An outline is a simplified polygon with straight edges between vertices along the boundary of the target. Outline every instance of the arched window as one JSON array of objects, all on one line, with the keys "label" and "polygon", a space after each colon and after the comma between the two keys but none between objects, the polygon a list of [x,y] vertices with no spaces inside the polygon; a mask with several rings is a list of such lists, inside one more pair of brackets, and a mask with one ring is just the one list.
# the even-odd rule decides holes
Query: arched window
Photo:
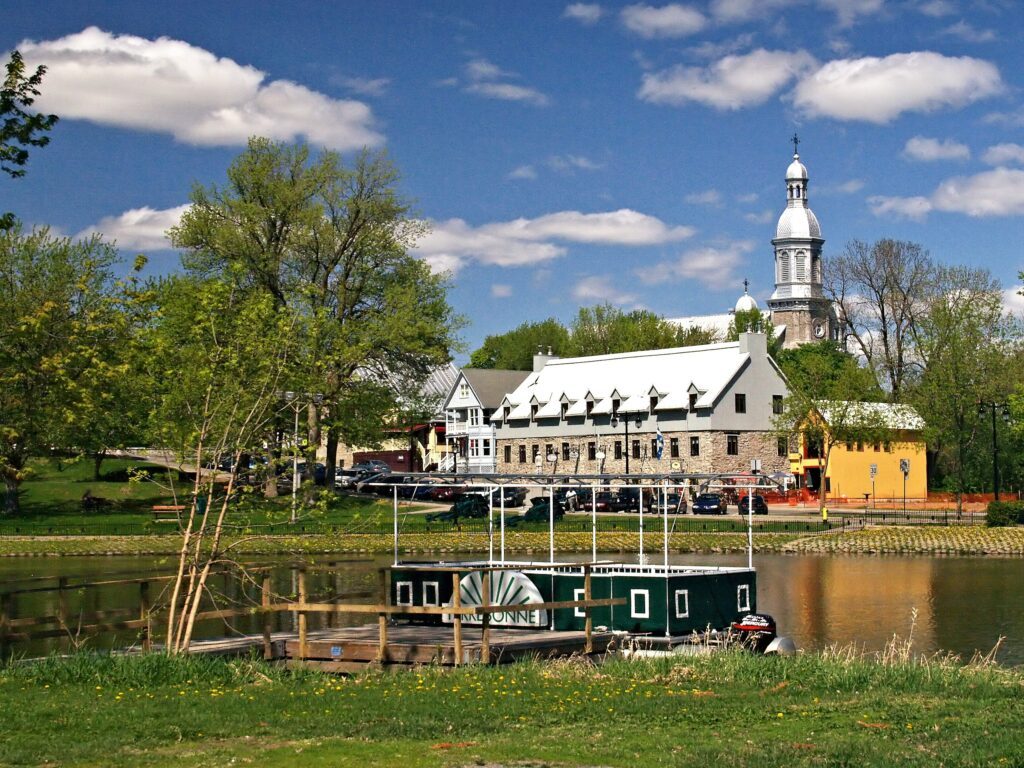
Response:
[{"label": "arched window", "polygon": [[796,254],[795,272],[797,281],[805,281],[807,277],[806,252],[801,251]]},{"label": "arched window", "polygon": [[791,271],[790,264],[791,254],[787,251],[780,251],[778,257],[778,261],[780,268],[780,277],[779,282],[783,283],[790,282],[791,278]]}]

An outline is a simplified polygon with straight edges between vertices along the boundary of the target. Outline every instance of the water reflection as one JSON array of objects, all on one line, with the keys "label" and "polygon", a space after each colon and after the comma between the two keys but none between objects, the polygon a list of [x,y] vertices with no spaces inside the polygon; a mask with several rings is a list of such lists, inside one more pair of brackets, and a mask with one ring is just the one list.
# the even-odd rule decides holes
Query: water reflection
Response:
[{"label": "water reflection", "polygon": [[[757,555],[759,610],[775,615],[781,631],[793,637],[801,648],[816,649],[853,643],[868,650],[882,650],[893,637],[910,638],[913,620],[913,649],[921,654],[947,650],[968,659],[976,650],[987,653],[1001,636],[1006,638],[998,658],[1005,664],[1024,665],[1024,615],[1017,595],[1021,572],[1020,559],[946,557]],[[108,577],[151,576],[174,568],[166,558],[124,557],[67,558],[9,559],[0,562],[0,584],[4,590],[31,585],[26,580],[42,576]],[[329,571],[308,574],[310,598],[349,595],[352,602],[375,602],[379,597],[378,569],[390,562],[390,558],[336,558],[318,560],[319,565],[337,561]],[[69,593],[69,614],[138,607],[139,585],[130,584]],[[54,591],[18,595],[9,606],[13,616],[53,614],[59,609]],[[215,587],[232,601],[258,603],[261,577],[245,582],[218,576]],[[217,636],[232,632],[260,632],[263,620],[252,616],[227,627],[220,621],[205,622],[197,630],[196,637]],[[746,565],[746,555],[671,555],[672,563]],[[294,572],[287,561],[276,561],[272,571],[275,592],[289,597],[295,594]],[[318,614],[310,617],[310,629],[334,623],[365,623],[367,616]],[[17,652],[29,654],[67,648],[72,644],[66,639],[17,645]],[[109,647],[130,643],[136,638],[130,632],[88,640],[89,647]],[[291,629],[292,616],[277,614],[274,629]],[[161,587],[153,583],[153,599],[156,603]],[[583,555],[568,555],[558,559],[579,560]]]}]

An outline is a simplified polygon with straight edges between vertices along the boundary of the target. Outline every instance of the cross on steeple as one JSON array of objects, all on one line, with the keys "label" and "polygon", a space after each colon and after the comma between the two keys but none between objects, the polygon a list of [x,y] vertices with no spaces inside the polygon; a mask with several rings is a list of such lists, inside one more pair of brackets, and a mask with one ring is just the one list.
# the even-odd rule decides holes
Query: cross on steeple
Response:
[{"label": "cross on steeple", "polygon": [[744,288],[744,294],[748,293],[748,289],[749,283],[747,279],[745,278],[743,282]]},{"label": "cross on steeple", "polygon": [[800,142],[798,136],[795,132],[791,140],[794,145],[794,155],[798,155],[798,146]]}]

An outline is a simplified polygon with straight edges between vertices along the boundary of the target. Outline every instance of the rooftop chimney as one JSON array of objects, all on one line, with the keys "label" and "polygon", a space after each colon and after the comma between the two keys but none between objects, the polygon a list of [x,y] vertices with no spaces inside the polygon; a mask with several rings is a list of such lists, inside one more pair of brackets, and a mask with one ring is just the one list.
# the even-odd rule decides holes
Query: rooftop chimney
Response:
[{"label": "rooftop chimney", "polygon": [[544,345],[538,345],[537,350],[533,357],[533,372],[539,372],[551,359],[558,359],[556,355],[553,352],[553,348],[549,345],[545,354]]}]

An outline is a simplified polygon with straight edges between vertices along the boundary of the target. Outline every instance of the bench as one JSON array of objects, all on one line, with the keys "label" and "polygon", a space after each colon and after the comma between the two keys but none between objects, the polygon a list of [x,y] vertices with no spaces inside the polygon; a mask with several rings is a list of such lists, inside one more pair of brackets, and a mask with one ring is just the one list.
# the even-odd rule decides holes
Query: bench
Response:
[{"label": "bench", "polygon": [[188,507],[181,505],[154,505],[152,508],[153,521],[156,523],[178,523],[180,518],[180,513],[188,509]]}]

